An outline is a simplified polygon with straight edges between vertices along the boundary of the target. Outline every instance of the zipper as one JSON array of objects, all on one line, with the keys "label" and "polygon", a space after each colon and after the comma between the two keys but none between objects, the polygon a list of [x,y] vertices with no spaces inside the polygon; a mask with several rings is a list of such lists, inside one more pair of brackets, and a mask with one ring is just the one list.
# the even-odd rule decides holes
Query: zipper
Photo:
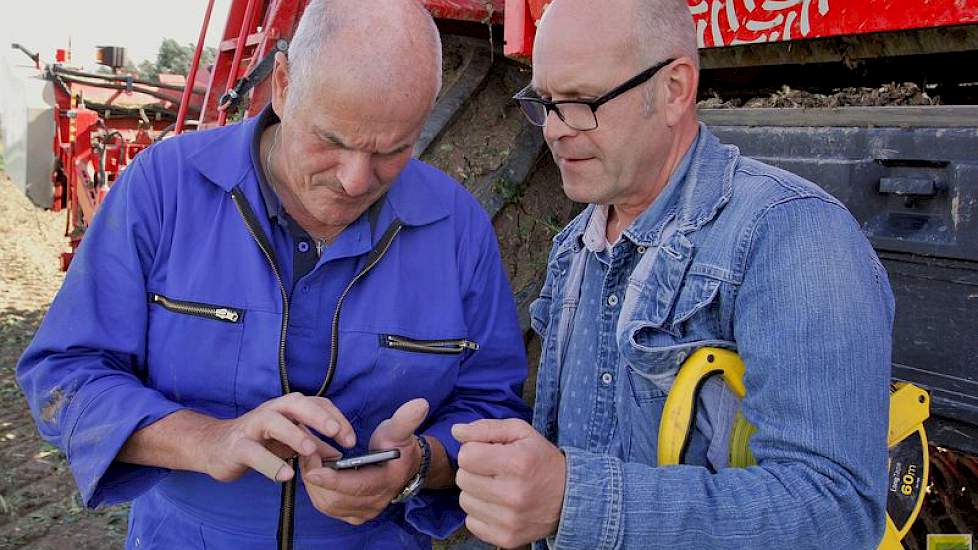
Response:
[{"label": "zipper", "polygon": [[460,354],[468,350],[477,351],[479,348],[479,344],[470,340],[462,339],[427,340],[417,340],[395,335],[386,335],[381,335],[381,342],[385,347],[412,352],[439,354]]},{"label": "zipper", "polygon": [[241,323],[244,313],[243,309],[234,308],[209,304],[171,299],[159,294],[153,293],[149,293],[149,302],[158,304],[168,310],[173,312],[231,323]]},{"label": "zipper", "polygon": [[395,219],[384,233],[377,245],[368,255],[365,266],[356,274],[341,294],[335,308],[331,326],[331,348],[330,359],[324,381],[316,395],[320,397],[324,396],[332,380],[337,365],[339,346],[339,325],[341,309],[346,297],[357,282],[377,265],[386,254],[403,225],[400,220]]},{"label": "zipper", "polygon": [[[257,221],[246,198],[235,188],[231,193],[231,197],[241,216],[247,229],[255,240],[268,262],[274,274],[279,287],[283,306],[283,318],[280,331],[280,338],[278,356],[278,363],[281,389],[284,395],[290,392],[285,359],[286,341],[289,313],[288,295],[270,244],[264,234],[259,232]],[[293,550],[294,508],[297,476],[294,477],[283,485],[281,504],[281,510],[278,533],[278,541],[280,550]],[[294,472],[298,473],[298,458],[292,458],[288,461]]]},{"label": "zipper", "polygon": [[[246,198],[235,188],[230,194],[249,232],[258,244],[272,268],[280,289],[283,305],[283,319],[280,336],[279,359],[280,379],[283,393],[290,393],[285,359],[286,339],[289,314],[288,296],[270,245],[264,234],[259,232],[257,220]],[[378,243],[368,255],[365,265],[353,278],[339,297],[332,320],[331,348],[329,364],[322,384],[315,396],[322,397],[326,393],[333,378],[337,364],[339,347],[339,325],[341,309],[345,299],[356,283],[375,267],[386,254],[403,226],[402,222],[395,218]],[[281,513],[279,518],[278,545],[280,550],[292,550],[294,543],[294,511],[297,476],[284,484],[281,502]],[[299,473],[298,459],[294,457],[288,460],[293,471]]]}]

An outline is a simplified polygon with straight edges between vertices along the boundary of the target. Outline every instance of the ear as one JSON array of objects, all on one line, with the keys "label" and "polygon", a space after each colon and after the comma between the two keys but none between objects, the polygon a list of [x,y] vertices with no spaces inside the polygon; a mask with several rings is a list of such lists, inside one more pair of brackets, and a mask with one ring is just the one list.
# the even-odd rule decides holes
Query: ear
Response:
[{"label": "ear", "polygon": [[699,73],[697,68],[692,61],[685,57],[680,57],[668,68],[666,73],[662,75],[663,91],[660,96],[666,105],[660,105],[665,115],[666,124],[670,127],[674,126],[694,108],[697,96]]},{"label": "ear", "polygon": [[282,52],[275,53],[274,66],[272,73],[272,109],[281,119],[284,115],[287,96],[290,90],[289,85],[288,62],[287,56]]}]

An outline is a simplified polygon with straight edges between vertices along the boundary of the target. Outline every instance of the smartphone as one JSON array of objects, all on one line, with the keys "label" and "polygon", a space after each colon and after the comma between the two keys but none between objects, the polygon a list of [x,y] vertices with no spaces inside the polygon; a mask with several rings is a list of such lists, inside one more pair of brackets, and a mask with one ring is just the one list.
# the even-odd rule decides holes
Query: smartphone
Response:
[{"label": "smartphone", "polygon": [[383,450],[373,451],[363,455],[342,458],[337,460],[324,462],[324,466],[337,470],[355,469],[363,466],[382,463],[391,460],[396,459],[400,457],[400,452],[397,448],[390,450]]}]

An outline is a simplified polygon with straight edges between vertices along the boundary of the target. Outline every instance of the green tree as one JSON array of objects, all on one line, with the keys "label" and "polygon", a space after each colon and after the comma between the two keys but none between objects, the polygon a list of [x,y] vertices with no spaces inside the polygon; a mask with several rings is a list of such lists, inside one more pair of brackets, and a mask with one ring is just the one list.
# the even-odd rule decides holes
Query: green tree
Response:
[{"label": "green tree", "polygon": [[[167,73],[187,75],[194,55],[195,47],[193,43],[182,45],[172,38],[164,38],[160,46],[155,63],[146,60],[139,64],[138,72],[142,77],[154,80],[158,79],[159,73]],[[202,53],[201,60],[201,66],[206,66],[212,63],[216,55],[216,48],[206,47]]]}]

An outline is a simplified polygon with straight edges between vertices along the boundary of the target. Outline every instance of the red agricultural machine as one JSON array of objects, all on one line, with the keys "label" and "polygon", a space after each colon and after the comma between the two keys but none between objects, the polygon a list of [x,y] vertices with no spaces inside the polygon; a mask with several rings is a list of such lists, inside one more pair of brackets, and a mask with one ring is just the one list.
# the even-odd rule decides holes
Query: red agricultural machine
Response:
[{"label": "red agricultural machine", "polygon": [[[927,429],[931,444],[932,485],[923,517],[904,544],[922,548],[925,533],[978,533],[978,408],[978,375],[973,348],[978,332],[978,74],[978,0],[884,0],[873,2],[830,0],[689,0],[701,48],[701,118],[723,141],[738,145],[745,154],[790,170],[818,183],[848,205],[887,268],[897,301],[893,357],[893,377],[928,389],[932,400]],[[462,181],[494,218],[532,356],[536,345],[525,313],[543,278],[550,235],[580,209],[562,196],[557,175],[538,130],[524,123],[509,97],[526,83],[536,25],[551,2],[543,0],[427,0],[444,36],[444,90],[414,152]],[[57,118],[55,186],[65,207],[74,195],[87,221],[106,187],[132,157],[171,124],[176,135],[191,125],[207,129],[257,114],[270,98],[269,76],[275,52],[285,50],[308,0],[232,0],[214,65],[197,69],[214,0],[209,1],[188,82],[208,82],[204,90],[185,88],[180,102],[163,86],[142,97],[158,107],[103,108],[125,95],[143,92],[134,80],[112,80],[96,94],[86,76],[48,69],[61,82]]]},{"label": "red agricultural machine", "polygon": [[[183,75],[161,75],[161,81],[148,81],[121,71],[125,61],[125,49],[116,47],[100,47],[97,52],[98,64],[108,68],[109,72],[86,72],[70,66],[70,50],[57,50],[55,63],[43,64],[39,55],[18,44],[12,46],[22,51],[32,60],[44,80],[50,83],[53,103],[52,113],[54,118],[53,163],[50,172],[51,193],[50,208],[56,211],[67,209],[66,235],[72,250],[61,255],[62,269],[66,270],[85,231],[108,190],[136,154],[163,137],[174,128],[185,87]],[[205,88],[204,81],[199,89],[192,90],[184,105],[200,104]],[[25,146],[27,154],[40,153]],[[200,108],[189,107],[189,111],[196,114]]]}]

